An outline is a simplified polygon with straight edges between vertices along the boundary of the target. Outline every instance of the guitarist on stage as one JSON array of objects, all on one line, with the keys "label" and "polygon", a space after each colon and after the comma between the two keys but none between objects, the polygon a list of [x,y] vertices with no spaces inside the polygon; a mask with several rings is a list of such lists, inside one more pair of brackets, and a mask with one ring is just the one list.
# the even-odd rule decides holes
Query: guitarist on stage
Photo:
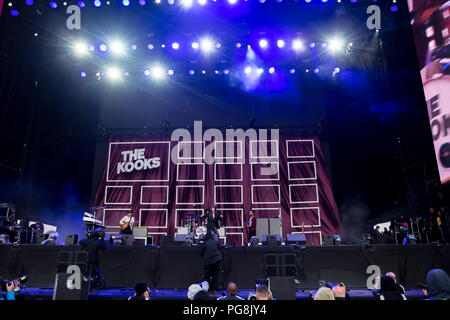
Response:
[{"label": "guitarist on stage", "polygon": [[134,223],[135,221],[133,216],[132,218],[132,213],[130,212],[120,220],[120,234],[130,234],[131,236],[132,232]]}]

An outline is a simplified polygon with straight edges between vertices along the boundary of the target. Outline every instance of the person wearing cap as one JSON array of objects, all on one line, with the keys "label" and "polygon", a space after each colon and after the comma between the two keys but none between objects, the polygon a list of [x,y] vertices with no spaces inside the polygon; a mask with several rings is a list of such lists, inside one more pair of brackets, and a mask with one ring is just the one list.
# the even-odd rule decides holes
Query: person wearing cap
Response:
[{"label": "person wearing cap", "polygon": [[212,300],[208,293],[209,287],[209,285],[207,281],[203,281],[202,283],[198,284],[193,284],[189,286],[187,295],[189,300]]},{"label": "person wearing cap", "polygon": [[142,282],[135,284],[135,292],[134,296],[128,298],[128,300],[151,300],[150,293],[149,294],[150,289],[148,287],[147,283],[143,282]]}]

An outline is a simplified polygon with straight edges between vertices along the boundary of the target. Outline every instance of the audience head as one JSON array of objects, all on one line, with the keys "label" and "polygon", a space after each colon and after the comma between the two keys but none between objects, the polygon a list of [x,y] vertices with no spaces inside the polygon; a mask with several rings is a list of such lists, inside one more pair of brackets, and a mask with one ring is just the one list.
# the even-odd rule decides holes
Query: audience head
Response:
[{"label": "audience head", "polygon": [[190,300],[194,300],[195,299],[197,294],[202,291],[207,292],[208,292],[209,288],[209,283],[206,281],[203,282],[199,284],[193,284],[190,286],[189,286],[187,295]]},{"label": "audience head", "polygon": [[428,289],[428,293],[431,298],[438,300],[445,300],[450,299],[450,280],[447,274],[444,270],[440,269],[434,269],[429,271],[426,278]]},{"label": "audience head", "polygon": [[136,297],[141,297],[147,300],[150,299],[149,290],[147,283],[143,282],[139,282],[141,283],[137,283],[135,287],[135,293]]},{"label": "audience head", "polygon": [[314,297],[314,300],[335,300],[335,298],[331,289],[327,287],[321,287],[316,293]]},{"label": "audience head", "polygon": [[233,282],[230,282],[227,287],[227,291],[229,295],[236,295],[238,293],[238,289],[237,285]]},{"label": "audience head", "polygon": [[392,272],[388,272],[386,275],[386,276],[390,277],[395,281],[393,282],[397,283],[397,279],[395,274]]},{"label": "audience head", "polygon": [[344,286],[334,286],[332,289],[333,294],[335,298],[345,298],[346,296],[346,290]]},{"label": "audience head", "polygon": [[397,291],[397,287],[395,282],[393,278],[389,276],[381,276],[380,279],[380,291],[382,292]]},{"label": "audience head", "polygon": [[256,300],[272,300],[272,294],[268,288],[266,286],[262,285],[260,286],[258,286],[256,290]]}]

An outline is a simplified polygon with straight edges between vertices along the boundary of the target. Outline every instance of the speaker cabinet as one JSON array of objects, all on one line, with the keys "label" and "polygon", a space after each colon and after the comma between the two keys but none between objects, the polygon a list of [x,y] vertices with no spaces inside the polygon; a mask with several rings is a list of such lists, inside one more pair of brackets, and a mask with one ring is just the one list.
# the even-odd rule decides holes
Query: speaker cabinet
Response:
[{"label": "speaker cabinet", "polygon": [[176,246],[176,244],[173,236],[162,236],[161,241],[161,247],[167,247]]},{"label": "speaker cabinet", "polygon": [[269,224],[268,219],[264,218],[257,218],[256,221],[256,236],[258,239],[262,239],[262,236],[265,234],[269,234]]},{"label": "speaker cabinet", "polygon": [[263,236],[262,234],[262,244],[265,245],[270,246],[274,246],[281,245],[281,236],[278,234],[272,235],[268,234],[264,234]]},{"label": "speaker cabinet", "polygon": [[306,244],[306,238],[305,234],[301,233],[297,234],[287,234],[286,237],[286,244],[307,245]]},{"label": "speaker cabinet", "polygon": [[132,235],[122,235],[122,245],[127,246],[133,246],[134,239]]}]

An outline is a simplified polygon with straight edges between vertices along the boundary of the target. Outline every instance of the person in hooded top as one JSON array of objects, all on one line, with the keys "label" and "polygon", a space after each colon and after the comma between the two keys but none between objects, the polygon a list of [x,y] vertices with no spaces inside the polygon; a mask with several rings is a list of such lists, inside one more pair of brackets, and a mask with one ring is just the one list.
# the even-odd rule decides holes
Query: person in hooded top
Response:
[{"label": "person in hooded top", "polygon": [[193,284],[189,286],[187,295],[189,300],[214,300],[209,296],[208,292],[209,288],[209,282],[205,281],[199,284]]},{"label": "person in hooded top", "polygon": [[375,297],[379,300],[406,300],[406,296],[404,294],[400,293],[394,279],[392,277],[388,276],[381,276],[379,279],[380,287],[379,291],[375,294]]},{"label": "person in hooded top", "polygon": [[434,269],[429,271],[426,278],[428,289],[427,291],[428,295],[428,299],[433,300],[450,300],[450,280],[447,274],[444,270],[440,269]]}]

